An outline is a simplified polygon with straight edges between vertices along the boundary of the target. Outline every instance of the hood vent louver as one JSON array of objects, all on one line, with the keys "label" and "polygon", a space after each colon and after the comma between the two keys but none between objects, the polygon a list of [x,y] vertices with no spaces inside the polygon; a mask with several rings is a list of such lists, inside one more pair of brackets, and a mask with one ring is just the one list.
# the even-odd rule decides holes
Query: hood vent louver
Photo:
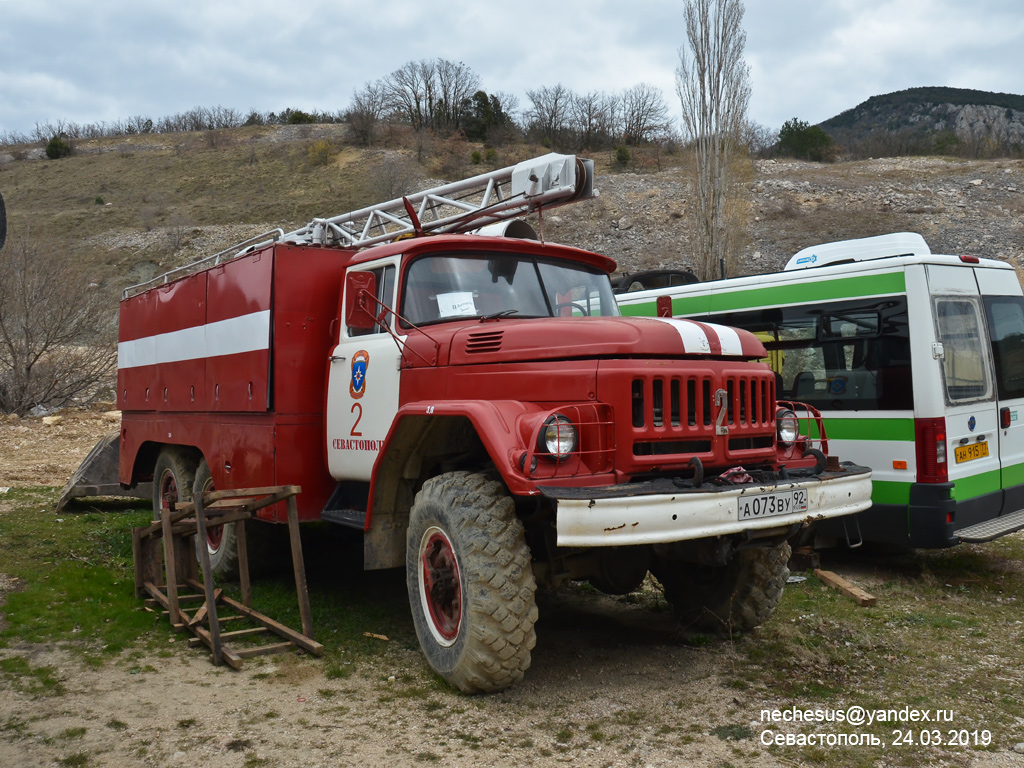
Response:
[{"label": "hood vent louver", "polygon": [[466,346],[466,353],[469,354],[496,352],[500,349],[503,336],[503,331],[491,331],[470,333]]}]

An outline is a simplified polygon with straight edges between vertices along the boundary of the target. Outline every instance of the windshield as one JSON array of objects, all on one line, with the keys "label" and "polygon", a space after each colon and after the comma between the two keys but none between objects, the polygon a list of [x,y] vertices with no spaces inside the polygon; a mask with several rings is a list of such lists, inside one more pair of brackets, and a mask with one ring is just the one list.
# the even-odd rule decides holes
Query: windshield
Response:
[{"label": "windshield", "polygon": [[421,258],[412,263],[406,273],[401,312],[402,318],[416,326],[470,317],[514,316],[519,317],[558,317],[613,316],[619,314],[608,276],[602,271],[578,263],[549,261],[515,253],[434,255]]}]

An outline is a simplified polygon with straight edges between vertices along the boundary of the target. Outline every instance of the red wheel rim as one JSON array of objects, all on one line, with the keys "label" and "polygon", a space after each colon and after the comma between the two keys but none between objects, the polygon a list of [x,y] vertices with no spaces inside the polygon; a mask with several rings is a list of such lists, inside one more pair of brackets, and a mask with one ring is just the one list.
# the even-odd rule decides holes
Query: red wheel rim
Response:
[{"label": "red wheel rim", "polygon": [[208,548],[211,554],[219,550],[223,539],[223,528],[222,524],[217,526],[210,526],[206,527],[206,539]]},{"label": "red wheel rim", "polygon": [[449,643],[455,640],[458,635],[462,614],[462,595],[458,564],[451,543],[442,530],[434,528],[427,533],[421,546],[421,584],[422,596],[435,633]]},{"label": "red wheel rim", "polygon": [[178,495],[176,481],[172,472],[165,472],[161,480],[160,489],[161,510],[169,508],[178,501]]},{"label": "red wheel rim", "polygon": [[[208,550],[211,554],[215,554],[220,549],[223,539],[224,533],[224,529],[221,524],[216,526],[206,526],[206,539]],[[214,490],[212,479],[207,481],[202,489],[202,493],[206,493]]]}]

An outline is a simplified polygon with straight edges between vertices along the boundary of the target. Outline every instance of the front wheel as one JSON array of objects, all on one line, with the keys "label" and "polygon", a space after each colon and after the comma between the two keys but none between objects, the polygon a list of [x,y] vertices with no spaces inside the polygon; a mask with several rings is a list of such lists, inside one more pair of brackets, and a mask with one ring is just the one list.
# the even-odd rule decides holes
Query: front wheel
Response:
[{"label": "front wheel", "polygon": [[756,547],[735,553],[729,562],[722,566],[709,566],[657,558],[651,570],[664,589],[665,595],[684,629],[720,634],[749,631],[765,622],[773,613],[781,599],[783,588],[789,576],[788,562],[791,554],[789,543],[784,542],[773,547]]},{"label": "front wheel", "polygon": [[418,639],[430,666],[444,679],[465,693],[501,691],[522,679],[531,662],[531,651],[537,641],[534,627],[538,614],[535,601],[536,585],[522,523],[515,515],[514,504],[501,484],[478,474],[451,472],[428,480],[417,495],[411,510],[407,538],[407,583],[411,610]]}]

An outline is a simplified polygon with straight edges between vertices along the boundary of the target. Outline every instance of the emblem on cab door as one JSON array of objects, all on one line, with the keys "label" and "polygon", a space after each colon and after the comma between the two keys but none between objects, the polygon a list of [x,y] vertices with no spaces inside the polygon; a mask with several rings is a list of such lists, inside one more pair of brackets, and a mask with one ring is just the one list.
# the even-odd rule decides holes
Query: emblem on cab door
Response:
[{"label": "emblem on cab door", "polygon": [[364,350],[360,350],[355,353],[352,359],[351,373],[350,393],[353,399],[358,399],[362,397],[365,391],[366,378],[369,359],[369,354]]}]

